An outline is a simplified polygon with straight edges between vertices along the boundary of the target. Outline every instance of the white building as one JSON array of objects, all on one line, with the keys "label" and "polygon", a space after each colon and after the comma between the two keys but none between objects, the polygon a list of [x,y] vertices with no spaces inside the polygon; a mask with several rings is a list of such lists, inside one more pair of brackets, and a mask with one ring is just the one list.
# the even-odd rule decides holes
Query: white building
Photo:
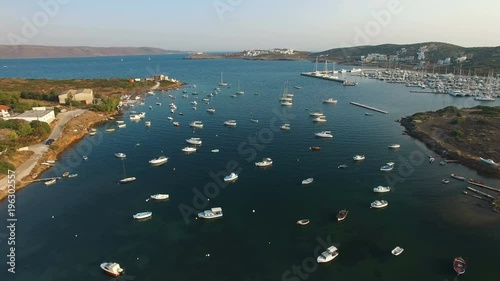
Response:
[{"label": "white building", "polygon": [[4,105],[0,105],[0,114],[2,118],[10,117],[9,111],[10,109],[10,107]]},{"label": "white building", "polygon": [[35,107],[31,109],[33,110],[25,111],[24,113],[14,116],[9,117],[4,119],[8,120],[11,119],[20,119],[29,122],[37,120],[40,121],[50,124],[55,118],[54,110],[50,108],[42,107]]},{"label": "white building", "polygon": [[467,57],[465,56],[463,56],[456,59],[457,64],[458,63],[461,63],[466,61]]}]

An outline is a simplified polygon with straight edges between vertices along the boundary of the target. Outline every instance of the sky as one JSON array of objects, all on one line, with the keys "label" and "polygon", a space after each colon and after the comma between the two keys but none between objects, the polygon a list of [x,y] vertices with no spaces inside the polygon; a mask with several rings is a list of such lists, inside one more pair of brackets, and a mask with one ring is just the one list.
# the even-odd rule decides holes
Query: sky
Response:
[{"label": "sky", "polygon": [[19,44],[30,45],[118,47],[157,47],[172,50],[195,51],[238,51],[252,49],[288,48],[307,51],[321,51],[333,48],[363,45],[373,45],[389,43],[401,44],[437,41],[469,47],[480,46],[500,46],[500,1],[494,0],[310,0],[154,0],[147,1],[115,0],[34,0],[13,1],[1,0],[0,19],[0,44],[15,45]]}]

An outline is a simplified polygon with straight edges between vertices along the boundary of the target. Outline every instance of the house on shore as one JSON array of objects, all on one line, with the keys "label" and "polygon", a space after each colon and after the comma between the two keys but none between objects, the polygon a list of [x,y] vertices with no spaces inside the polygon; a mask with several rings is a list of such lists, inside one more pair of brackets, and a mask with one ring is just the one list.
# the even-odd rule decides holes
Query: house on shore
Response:
[{"label": "house on shore", "polygon": [[9,114],[10,107],[4,105],[0,105],[0,116],[3,118],[10,117],[10,112]]},{"label": "house on shore", "polygon": [[53,108],[41,107],[33,107],[32,110],[26,111],[23,113],[18,115],[6,117],[4,117],[4,120],[17,119],[25,120],[25,121],[29,122],[34,121],[38,121],[45,122],[49,124],[54,120],[55,120],[55,114]]},{"label": "house on shore", "polygon": [[64,92],[58,96],[59,102],[61,104],[66,104],[68,98],[69,96],[71,101],[80,101],[85,102],[86,105],[92,104],[94,99],[93,89],[82,89],[74,90],[76,89],[72,89]]}]

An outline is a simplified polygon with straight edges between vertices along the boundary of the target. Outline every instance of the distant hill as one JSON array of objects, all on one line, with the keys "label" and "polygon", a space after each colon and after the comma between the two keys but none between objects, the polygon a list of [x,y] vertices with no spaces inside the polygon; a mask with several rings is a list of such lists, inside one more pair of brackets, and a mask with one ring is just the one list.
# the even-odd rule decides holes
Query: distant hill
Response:
[{"label": "distant hill", "polygon": [[164,50],[164,49],[148,47],[99,47],[77,46],[52,46],[30,45],[0,45],[0,58],[53,58],[76,57],[114,56],[139,55],[173,54],[174,53],[185,53],[180,51]]},{"label": "distant hill", "polygon": [[[398,63],[404,66],[425,66],[429,67],[438,66],[444,70],[446,67],[450,71],[461,68],[464,72],[470,70],[475,72],[484,74],[490,71],[500,72],[500,46],[494,47],[463,47],[451,44],[439,42],[423,42],[425,43],[407,44],[393,44],[371,45],[341,48],[337,48],[311,54],[312,60],[317,57],[321,60],[335,61],[339,63],[359,63],[361,56],[378,53],[383,55],[392,56],[398,55],[398,60],[390,63]],[[423,48],[425,51],[425,58],[419,61],[417,53]],[[382,66],[386,65],[388,61],[371,61],[366,64],[378,64]],[[467,57],[463,62],[457,59]],[[444,62],[447,58],[450,59],[449,63]],[[413,55],[414,59],[410,59]]]},{"label": "distant hill", "polygon": [[264,50],[246,50],[241,52],[220,54],[194,53],[184,58],[186,59],[234,59],[257,60],[311,60],[310,52],[299,51],[295,50],[275,48],[276,49]]}]

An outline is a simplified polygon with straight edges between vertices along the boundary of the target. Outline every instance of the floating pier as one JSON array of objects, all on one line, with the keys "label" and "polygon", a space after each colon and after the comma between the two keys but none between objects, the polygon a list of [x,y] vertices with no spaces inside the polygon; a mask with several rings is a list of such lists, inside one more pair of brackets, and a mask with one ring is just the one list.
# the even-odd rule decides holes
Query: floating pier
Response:
[{"label": "floating pier", "polygon": [[491,202],[490,199],[483,197],[480,196],[475,194],[470,193],[466,191],[462,191],[463,194],[471,196],[478,199],[484,200],[490,202]]},{"label": "floating pier", "polygon": [[366,105],[355,102],[350,102],[350,104],[361,107],[367,109],[378,112],[386,114],[388,114],[388,112],[383,110],[379,109]]},{"label": "floating pier", "polygon": [[323,72],[305,72],[301,73],[302,76],[306,76],[316,78],[338,82],[342,83],[346,80],[345,79],[341,79],[337,76],[330,75]]},{"label": "floating pier", "polygon": [[51,177],[49,178],[45,178],[37,179],[29,181],[26,182],[29,183],[44,181],[47,181],[55,179],[58,180],[63,179],[60,177]]},{"label": "floating pier", "polygon": [[494,197],[490,195],[483,192],[482,192],[470,187],[467,187],[467,190],[469,190],[473,192],[477,193],[488,198],[492,200],[494,200]]},{"label": "floating pier", "polygon": [[469,180],[467,180],[468,183],[473,185],[487,189],[500,193],[500,189],[499,189],[485,185],[486,184],[476,182]]}]

